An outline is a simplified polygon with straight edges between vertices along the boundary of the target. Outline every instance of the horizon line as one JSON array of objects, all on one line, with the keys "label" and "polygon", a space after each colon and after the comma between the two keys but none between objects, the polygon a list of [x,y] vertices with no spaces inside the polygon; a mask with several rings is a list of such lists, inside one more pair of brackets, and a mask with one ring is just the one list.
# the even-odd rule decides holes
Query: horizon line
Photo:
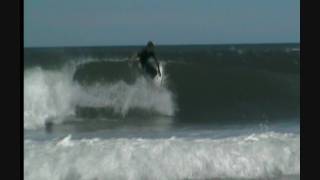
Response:
[{"label": "horizon line", "polygon": [[[156,44],[156,46],[194,46],[213,45],[258,45],[277,44],[300,44],[300,42],[263,42],[259,43],[216,43],[218,44],[212,43],[194,43],[186,44],[188,43],[174,44]],[[126,45],[122,44],[124,45],[74,45],[56,46],[23,46],[23,48],[74,48],[72,47],[80,48],[99,47],[136,47],[145,46],[145,44],[136,44]]]}]

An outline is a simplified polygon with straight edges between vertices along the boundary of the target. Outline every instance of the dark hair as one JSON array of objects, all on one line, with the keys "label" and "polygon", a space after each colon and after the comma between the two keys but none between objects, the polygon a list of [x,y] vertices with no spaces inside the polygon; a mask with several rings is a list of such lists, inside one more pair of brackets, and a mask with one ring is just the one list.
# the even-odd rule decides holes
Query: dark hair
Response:
[{"label": "dark hair", "polygon": [[154,43],[152,41],[148,41],[147,46],[150,47],[154,47]]}]

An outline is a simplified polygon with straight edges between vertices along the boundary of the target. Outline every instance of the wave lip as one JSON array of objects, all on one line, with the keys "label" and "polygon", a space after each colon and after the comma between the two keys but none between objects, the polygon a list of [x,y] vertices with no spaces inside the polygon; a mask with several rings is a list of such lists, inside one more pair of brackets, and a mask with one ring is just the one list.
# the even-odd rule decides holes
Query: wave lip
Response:
[{"label": "wave lip", "polygon": [[268,132],[266,133],[219,139],[190,139],[182,138],[156,139],[141,139],[137,138],[133,139],[122,138],[118,139],[89,139],[75,140],[70,136],[58,141],[40,142],[29,140],[25,140],[24,178],[29,179],[116,179],[199,179],[224,178],[276,178],[293,175],[300,175],[300,135]]}]

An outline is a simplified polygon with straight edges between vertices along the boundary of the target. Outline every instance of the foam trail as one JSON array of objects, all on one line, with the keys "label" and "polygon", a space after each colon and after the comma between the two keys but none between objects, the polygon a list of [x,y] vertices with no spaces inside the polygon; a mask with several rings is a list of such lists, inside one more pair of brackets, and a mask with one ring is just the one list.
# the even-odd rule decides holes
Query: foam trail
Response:
[{"label": "foam trail", "polygon": [[102,85],[98,84],[94,86],[90,87],[86,89],[86,93],[80,92],[83,96],[79,96],[78,103],[80,106],[101,107],[108,107],[113,108],[115,112],[125,116],[132,107],[136,108],[157,112],[164,115],[173,116],[175,107],[172,98],[172,94],[166,89],[157,87],[150,83],[144,78],[138,78],[136,82],[132,85],[129,85],[122,81],[118,82],[114,84],[106,84]]},{"label": "foam trail", "polygon": [[61,180],[66,179],[70,180],[75,179],[89,180],[90,179],[129,179],[133,180],[152,179],[200,179],[223,178],[278,178],[288,175],[292,175],[296,176],[300,174],[300,135],[294,134],[285,134],[269,132],[261,134],[254,134],[236,137],[219,139],[189,139],[181,138],[159,139],[90,139],[74,140],[69,136],[59,141],[39,142],[25,139],[24,174],[25,179],[30,179],[34,180],[43,179]]}]

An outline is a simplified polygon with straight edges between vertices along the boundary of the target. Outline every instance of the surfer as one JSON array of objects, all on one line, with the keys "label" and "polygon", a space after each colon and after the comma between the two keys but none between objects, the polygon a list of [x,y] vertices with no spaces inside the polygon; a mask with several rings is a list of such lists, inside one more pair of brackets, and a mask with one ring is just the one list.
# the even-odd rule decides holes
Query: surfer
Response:
[{"label": "surfer", "polygon": [[[160,67],[159,68],[159,63],[155,55],[154,49],[154,45],[152,41],[149,41],[145,47],[143,49],[133,56],[134,60],[135,59],[138,57],[143,70],[149,75],[153,78],[158,74],[161,76]],[[155,61],[157,66],[157,69],[154,68],[149,61],[150,58],[154,58]]]}]

